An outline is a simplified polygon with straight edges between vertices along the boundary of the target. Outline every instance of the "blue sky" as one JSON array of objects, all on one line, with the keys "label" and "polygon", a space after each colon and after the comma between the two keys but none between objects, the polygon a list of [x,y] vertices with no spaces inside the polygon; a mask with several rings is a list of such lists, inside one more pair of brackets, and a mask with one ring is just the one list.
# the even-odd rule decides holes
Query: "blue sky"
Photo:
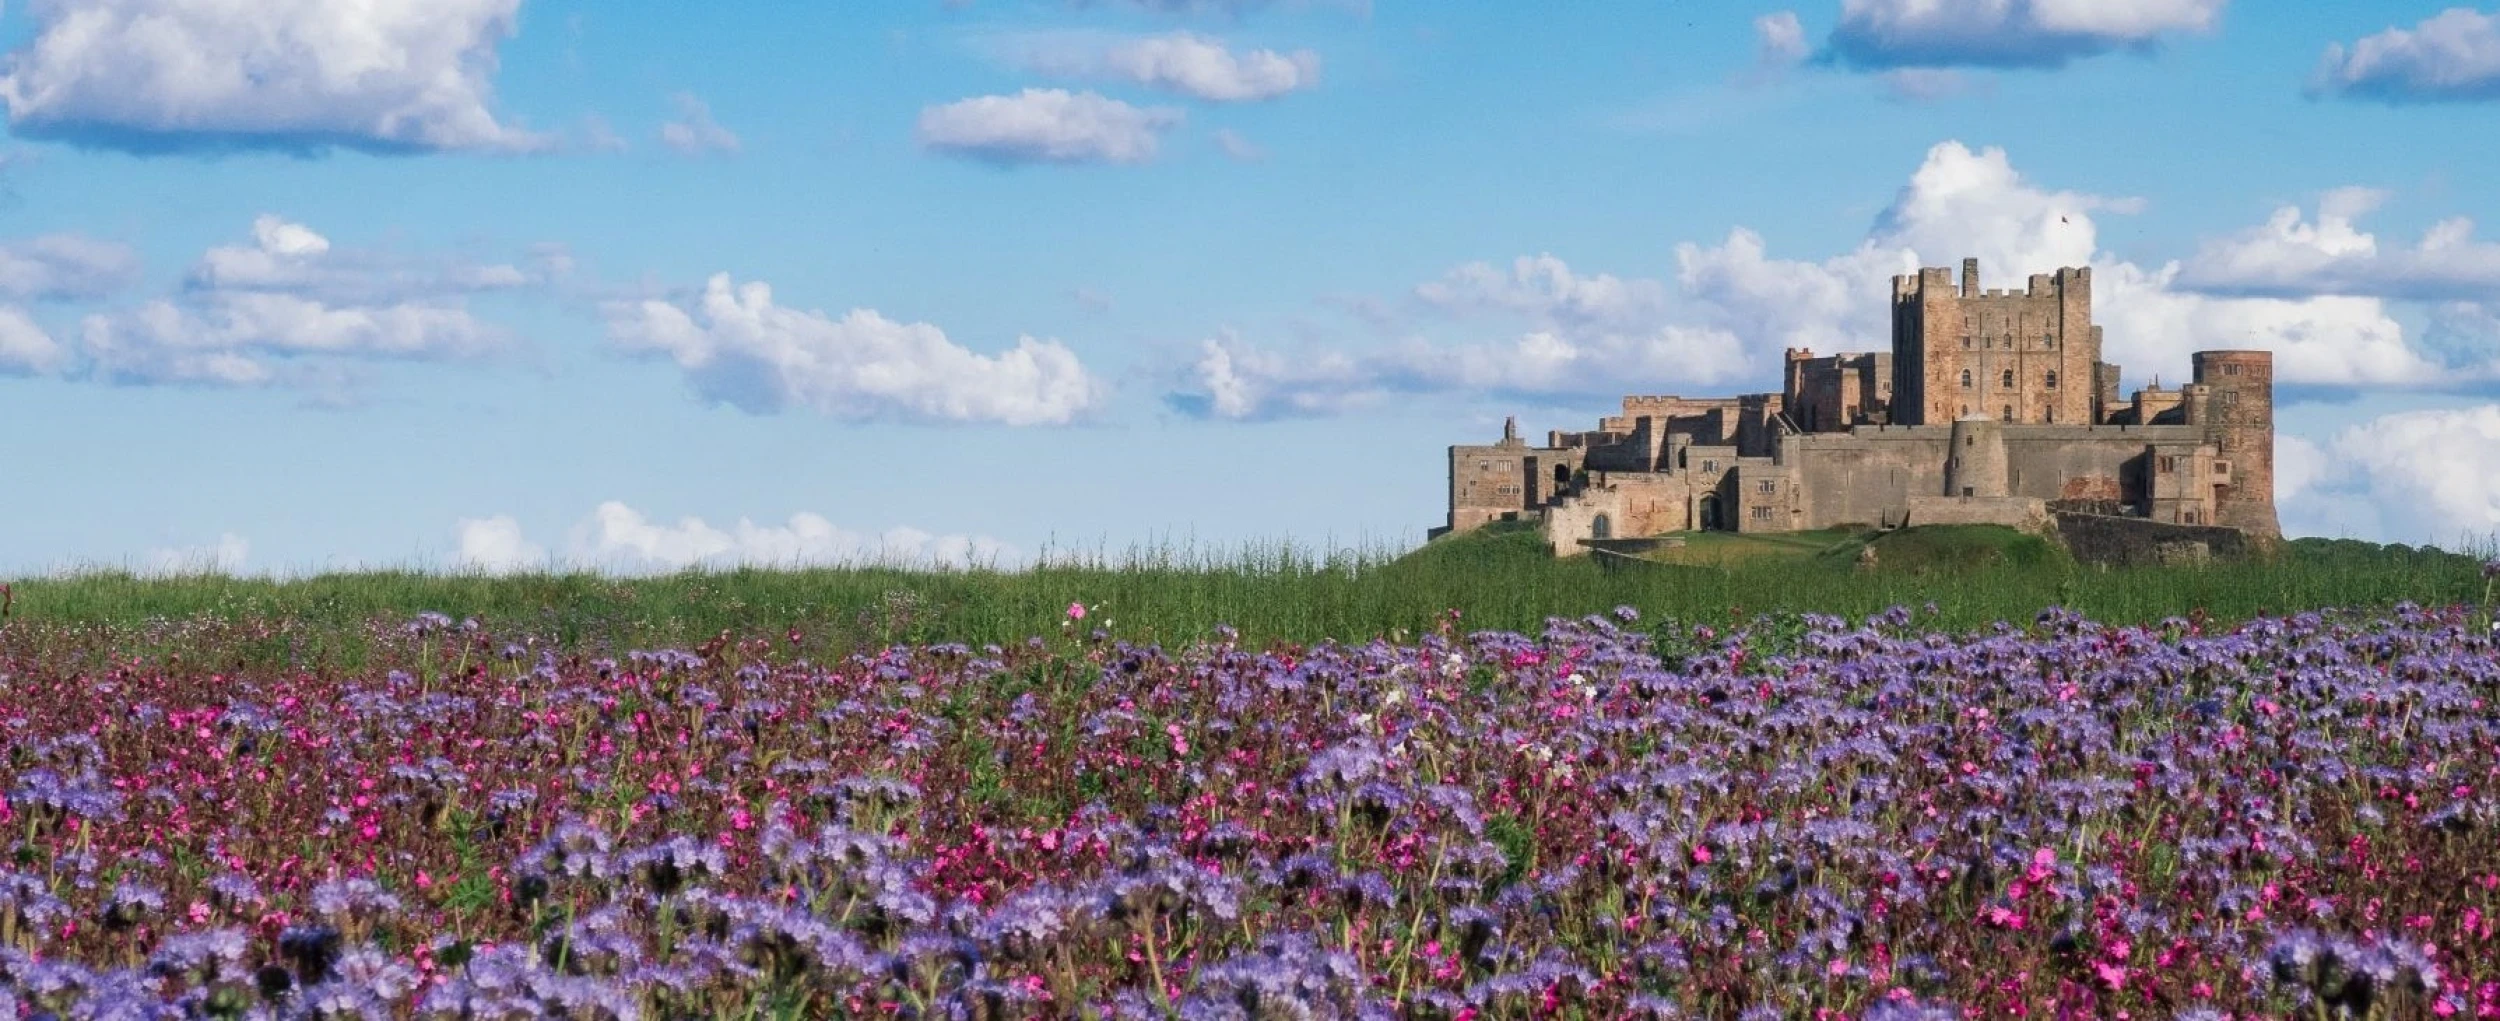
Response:
[{"label": "blue sky", "polygon": [[295,572],[364,565],[673,567],[693,562],[959,556],[1178,541],[1411,544],[1443,514],[1447,444],[1489,440],[1510,413],[1529,431],[1586,427],[1624,392],[1706,394],[1774,388],[1782,348],[1880,349],[1890,274],[1978,254],[1995,280],[2090,263],[2109,354],[2135,384],[2184,378],[2191,349],[2269,347],[2286,382],[2277,468],[2290,531],[2447,544],[2500,532],[2500,245],[2473,227],[2500,218],[2500,11],[2376,0],[2262,7],[2225,0],[1821,0],[1800,4],[1408,4],[1354,0],[1007,0],[708,9],[633,1],[21,0],[0,11],[0,422],[11,435],[0,574],[95,564]]}]

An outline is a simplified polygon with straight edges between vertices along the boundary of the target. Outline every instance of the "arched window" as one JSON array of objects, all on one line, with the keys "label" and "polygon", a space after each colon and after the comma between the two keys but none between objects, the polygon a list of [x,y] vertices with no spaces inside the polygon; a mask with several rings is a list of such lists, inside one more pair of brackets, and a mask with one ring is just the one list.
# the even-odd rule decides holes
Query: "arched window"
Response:
[{"label": "arched window", "polygon": [[1594,516],[1591,526],[1591,538],[1603,540],[1611,538],[1611,524],[1609,516],[1603,512]]},{"label": "arched window", "polygon": [[2047,370],[2045,378],[2045,383],[2046,389],[2053,390],[2058,389],[2058,373],[2054,370]]},{"label": "arched window", "polygon": [[1554,480],[1558,487],[1568,485],[1571,479],[1571,467],[1567,464],[1556,464],[1554,468]]},{"label": "arched window", "polygon": [[2015,384],[2013,370],[2008,369],[2002,371],[2001,378],[2001,387],[2011,389]]},{"label": "arched window", "polygon": [[1966,389],[1973,387],[1973,375],[1971,370],[1966,369],[1961,372],[1961,386]]}]

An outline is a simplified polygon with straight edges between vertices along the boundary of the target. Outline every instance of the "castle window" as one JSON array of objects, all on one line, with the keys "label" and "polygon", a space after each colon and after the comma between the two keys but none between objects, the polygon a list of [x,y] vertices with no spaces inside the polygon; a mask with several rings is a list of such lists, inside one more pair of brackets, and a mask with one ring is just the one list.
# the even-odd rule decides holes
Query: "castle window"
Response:
[{"label": "castle window", "polygon": [[2055,417],[2055,410],[2053,407],[2044,409],[2042,422],[2048,424],[2054,424],[2056,420]]},{"label": "castle window", "polygon": [[2168,474],[2175,472],[2175,460],[2173,456],[2164,455],[2157,458],[2157,473]]},{"label": "castle window", "polygon": [[2236,364],[2227,364],[2223,367],[2225,376],[2235,376],[2239,375],[2239,366]]},{"label": "castle window", "polygon": [[2236,404],[2236,399],[2238,395],[2236,391],[2225,391],[2220,394],[2220,403],[2224,406],[2232,406]]},{"label": "castle window", "polygon": [[1705,473],[1711,473],[1716,471],[1716,463],[1714,459],[1704,459],[1701,470]]},{"label": "castle window", "polygon": [[2189,524],[2198,524],[2198,512],[2193,509],[2187,509],[2183,511],[2183,522]]},{"label": "castle window", "polygon": [[2006,405],[2002,407],[2001,420],[2006,423],[2010,423],[2014,421],[2014,413],[2011,405]]},{"label": "castle window", "polygon": [[1962,370],[1960,382],[1963,388],[1968,389],[1973,386],[1973,374],[1969,369]]},{"label": "castle window", "polygon": [[1753,520],[1762,521],[1770,520],[1772,516],[1772,508],[1765,506],[1756,506],[1750,509]]},{"label": "castle window", "polygon": [[1768,495],[1772,494],[1776,494],[1777,486],[1775,480],[1764,480],[1759,483],[1758,488],[1760,493]]},{"label": "castle window", "polygon": [[2058,373],[2054,370],[2046,371],[2045,382],[2046,389],[2055,390],[2058,386]]},{"label": "castle window", "polygon": [[1962,347],[1967,350],[1972,347],[1972,338],[1970,335],[1966,334],[1962,337]]},{"label": "castle window", "polygon": [[2008,369],[2001,372],[2001,387],[2010,389],[2014,387],[2015,383],[2013,370]]}]

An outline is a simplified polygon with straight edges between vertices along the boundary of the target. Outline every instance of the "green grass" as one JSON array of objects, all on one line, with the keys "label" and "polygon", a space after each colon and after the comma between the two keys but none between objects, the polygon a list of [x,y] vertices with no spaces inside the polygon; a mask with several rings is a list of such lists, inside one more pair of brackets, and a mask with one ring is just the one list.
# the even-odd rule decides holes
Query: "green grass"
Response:
[{"label": "green grass", "polygon": [[2071,571],[2077,569],[2064,549],[2043,536],[1999,525],[1930,525],[1885,532],[1862,533],[1827,548],[1820,554],[1826,561],[1856,565],[1863,550],[1871,547],[1875,552],[1875,571],[1924,573],[1968,571],[1994,567],[2007,567],[2025,571]]},{"label": "green grass", "polygon": [[901,642],[1010,643],[1059,631],[1071,601],[1096,607],[1077,631],[1106,626],[1114,637],[1179,644],[1212,636],[1218,623],[1236,626],[1245,642],[1351,640],[1424,632],[1456,608],[1465,627],[1536,631],[1548,617],[1590,615],[1629,603],[1648,617],[1718,622],[1789,610],[1861,615],[1897,605],[1937,604],[1939,627],[1973,628],[1998,620],[2026,621],[2048,605],[2065,605],[2102,620],[2144,623],[2201,609],[2221,620],[2328,607],[2376,608],[2407,600],[2425,603],[2481,602],[2487,592],[2476,555],[2325,539],[2292,541],[2272,560],[2182,568],[2081,568],[2038,540],[2002,529],[1914,529],[1875,538],[1877,569],[1855,564],[1855,536],[1707,537],[1706,542],[1767,548],[1718,566],[1648,566],[1613,570],[1589,556],[1552,560],[1532,526],[1505,525],[1433,542],[1413,551],[1324,552],[1289,546],[1244,549],[1228,555],[1162,550],[1054,563],[1021,571],[849,568],[696,572],[634,579],[569,573],[509,576],[374,572],[279,580],[205,575],[155,579],[108,571],[16,580],[16,613],[0,641],[76,633],[136,655],[155,643],[180,648],[178,620],[223,622],[278,662],[353,663],[373,621],[395,624],[425,609],[484,620],[500,635],[534,635],[578,648],[617,650],[698,644],[725,630],[745,638],[799,631],[803,649],[818,656]]}]

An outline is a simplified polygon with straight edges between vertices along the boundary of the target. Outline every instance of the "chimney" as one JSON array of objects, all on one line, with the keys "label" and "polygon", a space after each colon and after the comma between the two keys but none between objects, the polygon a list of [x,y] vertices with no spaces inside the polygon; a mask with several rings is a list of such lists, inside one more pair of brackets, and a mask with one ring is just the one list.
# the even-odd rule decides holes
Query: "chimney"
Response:
[{"label": "chimney", "polygon": [[1505,422],[1503,438],[1504,443],[1515,443],[1518,439],[1518,435],[1515,416],[1507,416]]},{"label": "chimney", "polygon": [[1981,292],[1978,261],[1975,257],[1962,260],[1961,296],[1966,298],[1979,296]]}]

